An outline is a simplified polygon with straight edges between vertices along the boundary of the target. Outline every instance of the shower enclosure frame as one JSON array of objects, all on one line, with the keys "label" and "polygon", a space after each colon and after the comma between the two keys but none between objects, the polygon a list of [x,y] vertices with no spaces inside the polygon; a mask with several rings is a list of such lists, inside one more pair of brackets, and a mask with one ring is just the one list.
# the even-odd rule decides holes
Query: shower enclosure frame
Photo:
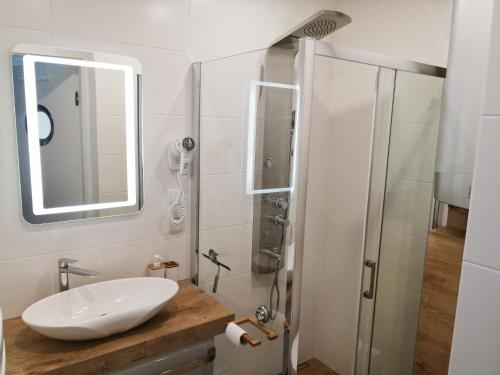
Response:
[{"label": "shower enclosure frame", "polygon": [[[302,280],[302,274],[308,170],[309,148],[314,76],[314,64],[316,55],[370,65],[380,68],[385,68],[437,77],[446,78],[446,68],[347,47],[339,46],[305,37],[297,39],[299,64],[302,69],[298,70],[297,81],[302,87],[300,99],[301,110],[300,119],[302,127],[299,145],[300,155],[298,159],[296,188],[291,200],[295,200],[296,234],[295,249],[293,256],[288,258],[286,290],[285,316],[288,326],[285,332],[283,364],[284,369],[283,374],[297,374],[298,343]],[[198,285],[199,278],[199,217],[200,181],[200,143],[201,69],[203,62],[194,62],[192,66],[192,123],[191,134],[198,146],[192,162],[191,215],[194,228],[191,234],[192,252],[190,274],[192,283]],[[364,220],[363,238],[366,238],[368,215],[367,209]],[[371,177],[367,185],[368,197],[366,208],[370,206]],[[370,177],[373,155],[373,141],[370,157]],[[363,243],[363,262],[365,259],[366,243]],[[358,352],[356,351],[354,361],[357,367]],[[378,100],[376,93],[374,103],[375,108]],[[363,282],[359,292],[363,294]],[[361,302],[357,317],[361,314]],[[387,164],[384,171],[387,172]],[[364,271],[361,277],[364,279]]]}]

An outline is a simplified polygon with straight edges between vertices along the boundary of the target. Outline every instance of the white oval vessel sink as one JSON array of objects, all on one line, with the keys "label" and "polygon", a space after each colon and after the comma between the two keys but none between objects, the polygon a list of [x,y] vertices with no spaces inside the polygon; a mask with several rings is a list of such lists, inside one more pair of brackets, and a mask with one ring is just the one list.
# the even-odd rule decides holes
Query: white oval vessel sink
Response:
[{"label": "white oval vessel sink", "polygon": [[139,325],[156,315],[178,291],[178,284],[172,280],[159,278],[138,277],[106,281],[87,285],[65,291],[48,297],[33,304],[23,312],[22,319],[27,325],[40,334],[56,339],[67,340],[85,340],[101,338],[117,333],[126,331]]}]

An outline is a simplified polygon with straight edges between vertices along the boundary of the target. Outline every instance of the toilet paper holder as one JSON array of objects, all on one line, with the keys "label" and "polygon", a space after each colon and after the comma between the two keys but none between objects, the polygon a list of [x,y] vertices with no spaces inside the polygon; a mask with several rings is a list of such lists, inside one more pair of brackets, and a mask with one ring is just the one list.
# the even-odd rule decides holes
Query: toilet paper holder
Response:
[{"label": "toilet paper holder", "polygon": [[[247,316],[248,317],[243,317],[234,321],[233,323],[239,326],[246,323],[250,323],[264,333],[270,341],[278,338],[278,333],[258,321],[255,317]],[[261,345],[261,341],[252,337],[247,333],[241,337],[242,344],[249,343],[253,347]]]}]

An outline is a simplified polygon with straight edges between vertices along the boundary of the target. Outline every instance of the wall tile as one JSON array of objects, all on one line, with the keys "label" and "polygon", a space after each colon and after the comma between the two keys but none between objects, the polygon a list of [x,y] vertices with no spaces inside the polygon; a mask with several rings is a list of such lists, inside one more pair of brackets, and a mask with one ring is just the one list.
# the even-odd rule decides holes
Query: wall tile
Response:
[{"label": "wall tile", "polygon": [[332,95],[333,89],[331,76],[328,74],[323,74],[316,71],[314,75],[313,89],[313,93],[312,110],[311,117],[313,122],[319,123],[331,124],[332,120],[332,110],[331,105]]},{"label": "wall tile", "polygon": [[319,340],[316,340],[314,348],[315,350],[315,356],[322,362],[335,371],[340,374],[353,374],[353,362],[352,358],[347,357],[337,350],[336,350],[326,343]]},{"label": "wall tile", "polygon": [[336,122],[332,130],[331,138],[329,167],[338,171],[345,171],[353,173],[368,174],[370,158],[372,125],[370,123],[360,124],[340,124]]},{"label": "wall tile", "polygon": [[395,92],[393,108],[393,122],[400,124],[438,124],[440,118],[443,87],[444,82],[443,78],[422,75],[414,73],[404,72],[398,72],[396,76]]},{"label": "wall tile", "polygon": [[[24,310],[34,302],[58,291],[57,268],[57,259],[61,257],[62,253],[52,253],[54,254],[43,255],[7,261],[0,261],[0,294],[0,306],[2,310],[4,319],[15,317],[21,315]],[[4,287],[8,285],[12,287]]]},{"label": "wall tile", "polygon": [[361,49],[372,50],[376,49],[377,35],[377,31],[379,28],[379,20],[375,16],[377,13],[377,8],[378,2],[373,2],[346,0],[338,0],[336,6],[336,10],[347,13],[354,21],[345,27],[327,36],[325,40],[332,43]]},{"label": "wall tile", "polygon": [[314,124],[311,128],[309,151],[309,168],[328,168],[330,151],[331,147],[332,131],[331,126],[327,125]]},{"label": "wall tile", "polygon": [[[221,117],[244,118],[248,117],[248,108],[250,97],[250,82],[253,80],[261,80],[262,69],[260,63],[249,62],[238,58],[230,58],[226,59],[216,60],[203,64],[201,84],[203,88],[201,95],[200,113],[202,117]],[[252,56],[255,54],[251,53],[248,55]]]},{"label": "wall tile", "polygon": [[[63,257],[79,260],[77,266],[98,271],[101,274],[96,278],[74,275],[70,275],[70,287],[72,288],[95,282],[130,277],[134,277],[147,276],[147,264],[152,261],[153,255],[157,254],[164,255],[161,248],[161,238],[133,242],[81,249],[61,253]],[[126,262],[121,260],[126,259]]]},{"label": "wall tile", "polygon": [[329,303],[321,299],[318,300],[317,312],[316,335],[318,341],[324,343],[338,351],[348,358],[352,358],[354,355],[356,334],[355,329],[356,324],[355,323],[352,314]]},{"label": "wall tile", "polygon": [[436,151],[438,124],[429,125],[407,124],[401,124],[393,123],[391,129],[390,153],[393,155],[390,159],[388,167],[388,176],[403,179],[432,183],[434,178],[434,168]]},{"label": "wall tile", "polygon": [[497,374],[500,367],[500,358],[497,353],[500,346],[500,301],[497,297],[500,293],[500,272],[464,261],[461,274],[459,298],[456,317],[449,373],[453,375],[464,375],[474,373],[480,373],[486,375],[492,375]]},{"label": "wall tile", "polygon": [[402,340],[402,339],[387,332],[385,328],[374,327],[374,333],[373,346],[370,366],[370,370],[375,375],[408,375],[412,374],[414,358],[414,341]]},{"label": "wall tile", "polygon": [[359,279],[359,271],[345,266],[335,262],[327,258],[325,258],[322,265],[321,276],[319,288],[319,297],[349,312],[355,312],[357,308],[356,303],[358,301],[360,292]]},{"label": "wall tile", "polygon": [[[230,272],[221,268],[221,278],[230,277],[251,272],[252,232],[252,224],[239,226],[227,227],[216,229],[200,231],[199,246],[200,252],[207,254],[210,249],[214,249],[219,254],[218,258],[222,263],[226,264],[231,268]],[[213,282],[217,267],[204,257],[200,257],[200,264],[199,275],[201,283]]]},{"label": "wall tile", "polygon": [[373,117],[377,70],[365,70],[356,72],[340,74],[334,76],[332,84],[335,89],[332,92],[331,106],[332,108],[332,115],[335,123],[371,123]]},{"label": "wall tile", "polygon": [[326,217],[324,213],[317,213],[315,214],[308,214],[306,215],[304,239],[304,258],[309,258],[313,257],[322,256],[324,251],[324,246],[326,223]]},{"label": "wall tile", "polygon": [[317,302],[317,298],[307,298],[308,296],[303,295],[301,301],[300,324],[299,353],[299,359],[298,363],[301,363],[314,357],[314,347],[316,320]]},{"label": "wall tile", "polygon": [[55,240],[47,226],[36,226],[28,224],[21,216],[20,199],[20,193],[17,186],[11,187],[0,187],[0,203],[2,207],[0,211],[0,226],[2,229],[2,250],[0,253],[0,260],[32,256],[48,253],[55,252],[61,249],[61,245]]},{"label": "wall tile", "polygon": [[51,31],[51,0],[20,0],[18,1],[2,1],[2,11],[0,14],[0,26],[6,26],[45,31]]},{"label": "wall tile", "polygon": [[[168,235],[167,209],[168,207],[167,196],[168,189],[174,186],[174,180],[145,179],[145,198],[143,210],[137,214],[73,222],[56,223],[45,226],[29,226],[49,235],[55,245],[62,250],[69,250],[128,242]],[[189,228],[188,222],[185,228]]]},{"label": "wall tile", "polygon": [[138,3],[132,0],[121,1],[115,0],[104,2],[94,0],[83,3],[73,0],[52,0],[53,28],[55,32],[121,42],[183,51],[187,49],[188,22],[188,3],[171,0],[164,1],[148,0]]},{"label": "wall tile", "polygon": [[17,143],[16,139],[15,120],[13,108],[0,108],[0,124],[4,124],[0,128],[0,186],[17,186],[19,183],[19,178],[17,170],[18,162],[16,145]]},{"label": "wall tile", "polygon": [[416,336],[420,298],[420,293],[416,293],[383,280],[379,278],[377,289],[376,313],[374,321],[374,325],[378,326],[394,336],[410,341],[414,340]]},{"label": "wall tile", "polygon": [[246,171],[246,165],[247,141],[247,126],[246,121],[242,119],[224,118],[216,118],[202,117],[200,127],[200,137],[203,141],[203,145],[200,149],[200,171],[201,175],[214,174],[237,173]]},{"label": "wall tile", "polygon": [[385,230],[382,236],[382,241],[380,249],[379,268],[379,279],[387,281],[391,283],[415,292],[419,292],[422,284],[426,246],[426,240],[424,239],[411,237],[398,233]]},{"label": "wall tile", "polygon": [[330,213],[343,217],[358,221],[362,221],[365,213],[367,197],[367,185],[368,177],[362,174],[338,172],[331,170],[328,177],[327,200],[327,208]]},{"label": "wall tile", "polygon": [[500,186],[500,179],[497,172],[500,167],[499,150],[497,142],[500,132],[500,118],[483,118],[481,121],[478,148],[476,158],[472,192],[471,197],[471,209],[468,223],[464,259],[476,263],[500,269],[500,255],[498,251],[498,230],[500,221],[498,193]]},{"label": "wall tile", "polygon": [[312,258],[304,259],[303,265],[302,280],[302,296],[308,299],[317,297],[318,293],[318,270],[321,269],[322,259],[321,257]]},{"label": "wall tile", "polygon": [[144,159],[144,174],[146,178],[153,177],[172,177],[173,173],[170,169],[168,162],[168,152],[169,148],[176,139],[181,138],[190,134],[189,126],[190,119],[180,116],[145,115],[143,121],[143,137]]},{"label": "wall tile", "polygon": [[432,196],[432,184],[419,182],[389,178],[387,181],[386,194],[384,206],[384,226],[393,231],[402,233],[407,235],[424,239],[427,237],[428,226],[430,211],[430,204]]},{"label": "wall tile", "polygon": [[0,107],[13,107],[13,95],[11,66],[10,59],[13,47],[21,43],[42,44],[50,44],[52,40],[50,33],[44,32],[23,30],[21,29],[0,26],[0,81],[3,83],[0,92]]},{"label": "wall tile", "polygon": [[333,215],[334,214],[327,214],[325,249],[324,253],[325,257],[357,270],[361,269],[363,253],[363,226],[362,222],[354,221]]},{"label": "wall tile", "polygon": [[327,183],[327,179],[326,170],[318,169],[309,169],[308,181],[306,210],[307,214],[320,212],[325,210],[326,195]]},{"label": "wall tile", "polygon": [[61,34],[54,34],[54,43],[62,47],[72,49],[82,49],[122,55],[136,58],[141,63],[143,71],[142,81],[143,91],[143,114],[186,115],[191,114],[191,60],[188,54],[137,45],[132,45],[108,41],[81,36]]},{"label": "wall tile", "polygon": [[200,230],[252,223],[253,201],[253,196],[246,194],[245,188],[246,180],[246,174],[232,174],[228,175],[214,175],[202,176],[200,180]]}]

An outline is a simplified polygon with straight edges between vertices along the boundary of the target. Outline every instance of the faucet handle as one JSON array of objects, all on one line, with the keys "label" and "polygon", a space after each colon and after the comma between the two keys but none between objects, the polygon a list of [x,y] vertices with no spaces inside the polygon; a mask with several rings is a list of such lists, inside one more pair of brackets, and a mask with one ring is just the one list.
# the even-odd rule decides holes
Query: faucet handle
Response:
[{"label": "faucet handle", "polygon": [[70,264],[78,262],[78,260],[67,258],[61,258],[59,259],[58,260],[58,266],[61,267],[66,267]]}]

